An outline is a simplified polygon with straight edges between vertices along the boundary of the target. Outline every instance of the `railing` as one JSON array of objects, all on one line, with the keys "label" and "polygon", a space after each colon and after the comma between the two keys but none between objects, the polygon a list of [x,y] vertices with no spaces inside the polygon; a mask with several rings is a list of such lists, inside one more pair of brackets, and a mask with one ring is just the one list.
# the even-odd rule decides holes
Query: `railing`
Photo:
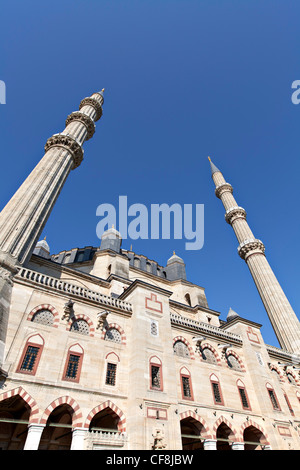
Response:
[{"label": "railing", "polygon": [[179,325],[193,329],[204,334],[211,334],[230,341],[237,343],[242,344],[242,340],[241,336],[221,329],[215,326],[202,322],[194,320],[172,313],[170,314],[171,322],[175,325]]},{"label": "railing", "polygon": [[132,312],[132,304],[123,300],[117,299],[95,291],[93,291],[85,287],[76,285],[62,279],[55,278],[48,275],[24,268],[20,268],[17,277],[45,287],[71,295],[96,302],[106,306],[116,307],[117,308],[127,312]]},{"label": "railing", "polygon": [[88,448],[94,449],[98,447],[107,447],[111,446],[116,447],[114,446],[120,447],[124,446],[127,439],[126,434],[123,432],[108,430],[90,430],[87,434],[86,439],[86,443]]}]

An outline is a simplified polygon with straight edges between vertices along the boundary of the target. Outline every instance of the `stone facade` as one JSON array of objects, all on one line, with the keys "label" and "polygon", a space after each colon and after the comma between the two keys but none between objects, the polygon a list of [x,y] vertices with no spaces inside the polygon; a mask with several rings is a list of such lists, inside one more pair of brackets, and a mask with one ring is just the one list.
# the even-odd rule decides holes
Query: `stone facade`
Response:
[{"label": "stone facade", "polygon": [[[68,115],[64,132],[52,136],[46,143],[44,157],[4,209],[0,216],[0,309],[0,449],[141,450],[205,450],[300,449],[300,381],[297,355],[292,348],[276,348],[265,344],[260,331],[261,325],[243,317],[230,309],[225,321],[220,319],[220,313],[208,306],[204,288],[187,281],[184,260],[174,253],[168,260],[165,267],[146,257],[121,248],[122,236],[113,227],[103,234],[100,247],[88,246],[51,254],[47,240],[37,241],[60,191],[70,171],[78,167],[83,159],[82,143],[94,134],[94,124],[102,115],[103,91],[82,100],[79,110]],[[213,173],[217,196],[221,198],[226,208],[226,221],[234,227],[240,243],[240,254],[252,271],[263,277],[263,267],[250,266],[249,253],[265,259],[263,244],[253,236],[245,220],[246,212],[232,199],[232,188],[217,169]],[[280,318],[272,316],[276,328]],[[271,279],[268,271],[265,282]]]}]

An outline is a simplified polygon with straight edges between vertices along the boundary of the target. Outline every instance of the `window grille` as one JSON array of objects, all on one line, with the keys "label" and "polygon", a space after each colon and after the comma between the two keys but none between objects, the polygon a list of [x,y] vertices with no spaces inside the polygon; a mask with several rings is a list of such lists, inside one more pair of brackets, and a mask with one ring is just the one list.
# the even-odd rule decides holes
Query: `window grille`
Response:
[{"label": "window grille", "polygon": [[249,404],[248,402],[246,393],[244,388],[240,387],[238,387],[242,403],[243,408],[249,408]]},{"label": "window grille", "polygon": [[117,343],[121,343],[122,341],[121,335],[119,331],[115,328],[111,328],[106,331],[105,337],[104,339],[108,341],[116,342]]},{"label": "window grille", "polygon": [[106,378],[106,384],[114,386],[116,382],[116,371],[117,365],[112,363],[108,363],[107,365]]},{"label": "window grille", "polygon": [[216,403],[222,403],[222,399],[220,390],[219,385],[217,382],[212,382],[212,385],[214,397]]},{"label": "window grille", "polygon": [[151,380],[152,388],[160,389],[161,387],[161,386],[160,367],[158,366],[151,365]]},{"label": "window grille", "polygon": [[29,372],[33,371],[34,367],[39,351],[40,347],[28,346],[23,360],[21,365],[20,370]]},{"label": "window grille", "polygon": [[280,408],[275,395],[274,391],[270,389],[268,389],[268,391],[272,405],[274,410],[280,410]]},{"label": "window grille", "polygon": [[177,356],[184,357],[190,357],[189,350],[186,344],[181,341],[176,341],[173,347],[174,352]]},{"label": "window grille", "polygon": [[74,321],[71,326],[70,331],[72,331],[85,335],[89,335],[89,327],[88,323],[84,320],[83,319],[79,319]]},{"label": "window grille", "polygon": [[76,379],[77,377],[78,369],[80,360],[80,356],[78,355],[70,354],[68,363],[66,371],[65,377],[71,379]]},{"label": "window grille", "polygon": [[229,354],[227,358],[227,362],[229,367],[235,370],[241,370],[241,368],[239,362],[237,358],[231,354]]},{"label": "window grille", "polygon": [[54,319],[54,317],[51,311],[46,309],[42,309],[44,310],[40,310],[33,316],[32,321],[40,324],[47,325],[53,325]]},{"label": "window grille", "polygon": [[190,378],[188,377],[182,376],[182,380],[183,394],[184,397],[191,398]]},{"label": "window grille", "polygon": [[208,348],[204,348],[202,351],[202,356],[203,360],[204,360],[210,363],[215,364],[217,362],[216,359],[215,355],[214,355],[213,351],[212,351]]}]

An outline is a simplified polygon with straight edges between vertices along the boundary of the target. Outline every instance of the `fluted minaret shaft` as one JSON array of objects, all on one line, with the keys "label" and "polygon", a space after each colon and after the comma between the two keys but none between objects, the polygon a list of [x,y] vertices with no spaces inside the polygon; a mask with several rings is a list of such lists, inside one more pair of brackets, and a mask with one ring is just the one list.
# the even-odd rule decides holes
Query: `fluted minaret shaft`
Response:
[{"label": "fluted minaret shaft", "polygon": [[66,126],[63,132],[52,136],[45,145],[45,153],[43,157],[1,212],[0,217],[0,250],[8,253],[22,264],[31,254],[49,216],[59,194],[71,170],[79,166],[83,158],[82,144],[93,135],[95,128],[94,122],[101,117],[103,100],[102,91],[82,100],[79,111],[73,112],[67,117]]},{"label": "fluted minaret shaft", "polygon": [[271,323],[280,345],[284,349],[291,352],[300,354],[300,323],[282,289],[278,281],[265,256],[265,248],[262,242],[255,238],[246,220],[246,211],[238,205],[233,195],[233,189],[231,185],[226,182],[221,172],[209,159],[211,164],[212,177],[216,187],[215,192],[216,196],[221,199],[225,209],[225,219],[227,223],[231,225],[239,243],[238,252],[240,256],[247,264],[269,317]]},{"label": "fluted minaret shaft", "polygon": [[102,116],[103,90],[81,100],[79,111],[72,112],[67,118],[64,131],[49,138],[45,146],[45,154],[27,178],[4,208],[0,214],[0,367],[3,361],[13,279],[20,265],[24,264],[30,257],[56,201],[59,194],[71,170],[79,166],[83,158],[83,151],[82,144],[92,136],[95,130],[95,122]]}]

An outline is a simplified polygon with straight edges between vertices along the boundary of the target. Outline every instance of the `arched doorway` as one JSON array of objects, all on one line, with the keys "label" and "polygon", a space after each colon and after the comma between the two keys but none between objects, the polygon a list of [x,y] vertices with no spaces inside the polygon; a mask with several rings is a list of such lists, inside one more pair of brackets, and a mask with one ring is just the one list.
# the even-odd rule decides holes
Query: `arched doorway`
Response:
[{"label": "arched doorway", "polygon": [[244,449],[247,450],[262,450],[264,444],[266,444],[266,439],[263,433],[258,429],[254,426],[252,425],[246,428],[245,429],[243,434],[244,444]]},{"label": "arched doorway", "polygon": [[223,422],[218,426],[216,434],[217,442],[217,450],[231,450],[231,443],[230,441],[234,442],[234,436],[232,431],[229,426],[228,426]]},{"label": "arched doorway", "polygon": [[92,419],[90,423],[89,428],[90,431],[94,430],[101,431],[109,430],[114,431],[118,431],[120,418],[119,417],[111,408],[108,407],[98,412]]},{"label": "arched doorway", "polygon": [[45,427],[42,434],[39,447],[39,450],[69,450],[71,445],[72,437],[72,418],[74,411],[70,405],[66,404],[62,404],[54,409],[49,416]]},{"label": "arched doorway", "polygon": [[28,425],[31,410],[28,404],[18,395],[14,395],[9,398],[5,399],[0,402],[0,450],[23,450],[27,435]]},{"label": "arched doorway", "polygon": [[204,428],[202,424],[198,421],[192,417],[186,417],[180,421],[181,432],[182,450],[203,450],[203,442],[199,439]]}]

